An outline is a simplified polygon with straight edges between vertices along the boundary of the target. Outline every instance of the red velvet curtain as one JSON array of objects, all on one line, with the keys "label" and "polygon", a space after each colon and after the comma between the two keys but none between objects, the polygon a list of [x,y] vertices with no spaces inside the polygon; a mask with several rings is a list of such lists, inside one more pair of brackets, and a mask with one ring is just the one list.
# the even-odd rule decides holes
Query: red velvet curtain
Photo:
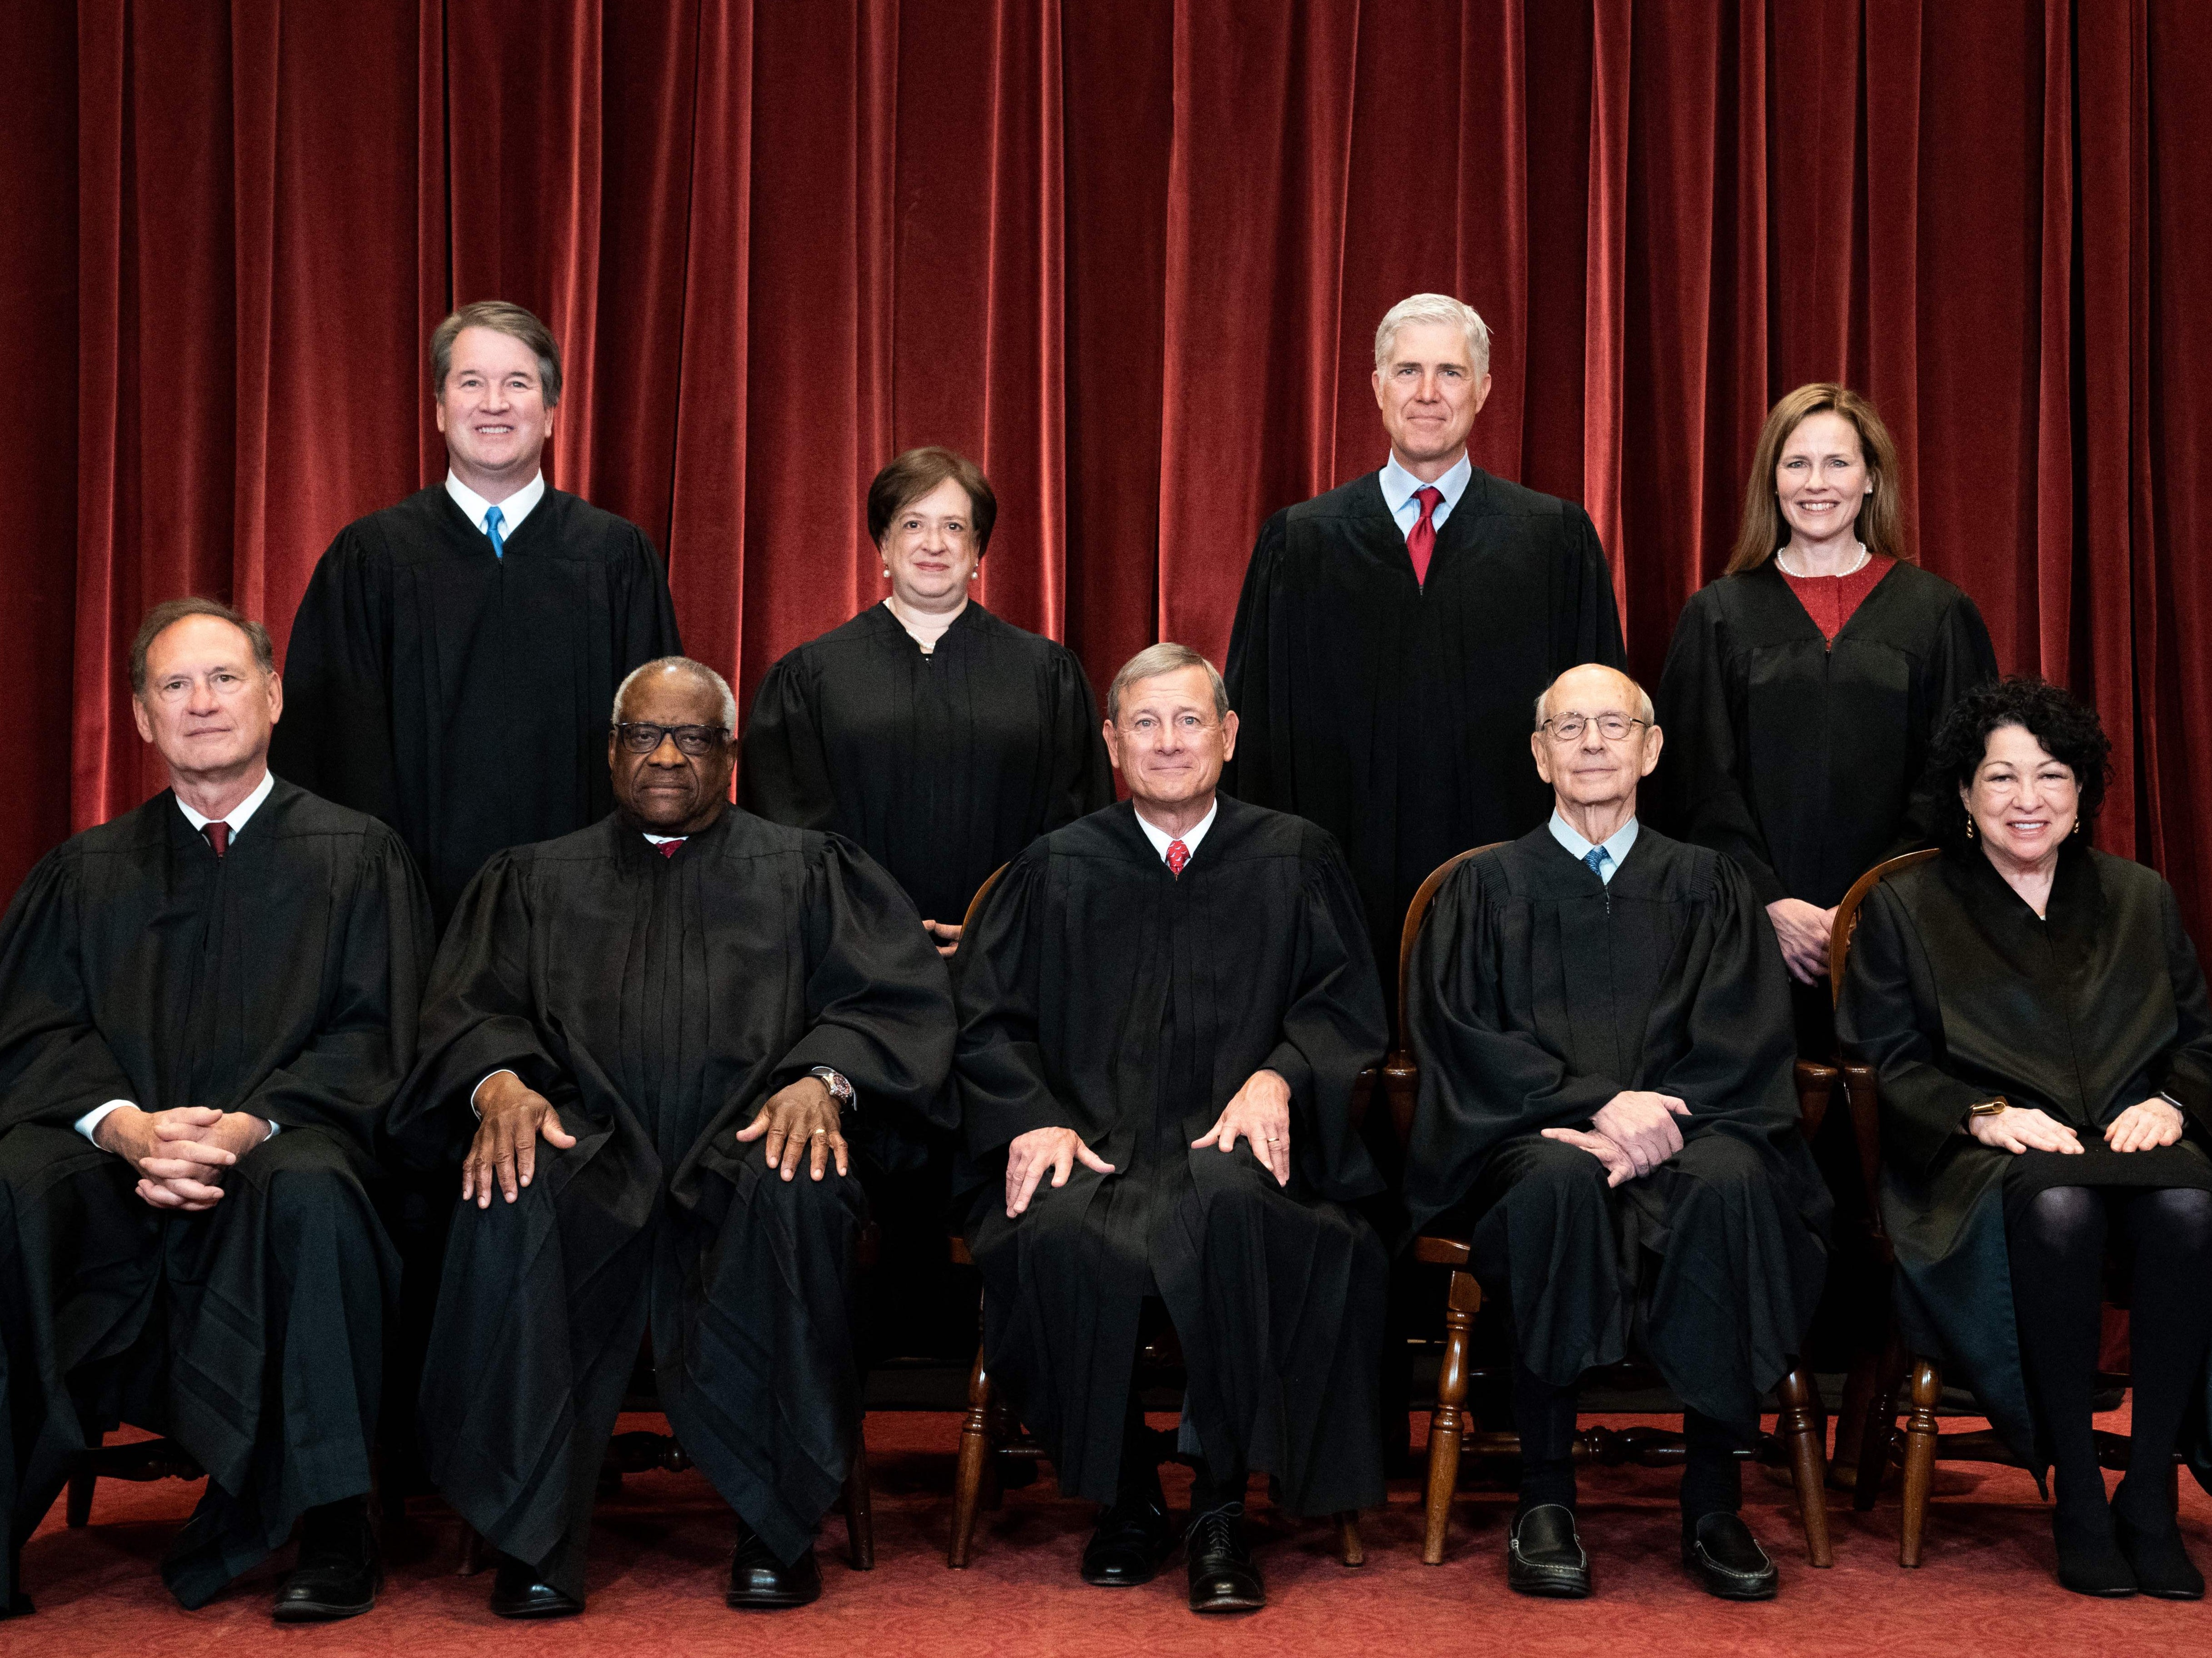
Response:
[{"label": "red velvet curtain", "polygon": [[228,596],[283,633],[313,562],[342,523],[440,475],[422,342],[453,302],[498,294],[545,314],[568,356],[552,476],[641,524],[667,552],[686,641],[749,690],[769,660],[883,591],[860,499],[876,466],[905,445],[941,440],[981,459],[1002,499],[983,596],[1014,620],[1070,641],[1097,677],[1163,634],[1221,653],[1246,552],[1266,513],[1380,463],[1368,378],[1372,325],[1396,297],[1438,288],[1474,302],[1496,330],[1495,390],[1474,439],[1480,463],[1588,505],[1607,542],[1637,667],[1655,674],[1680,604],[1726,557],[1751,439],[1771,397],[1809,378],[1842,376],[1877,398],[1902,444],[1909,519],[1924,562],[1977,597],[2008,668],[2039,670],[2095,698],[2120,768],[2100,840],[2166,870],[2206,936],[2212,773],[2199,721],[2212,705],[2212,576],[2195,552],[2212,529],[2212,216],[2195,161],[2212,142],[2212,9],[2193,0],[0,0],[0,175],[9,179],[0,243],[0,500],[15,531],[0,556],[17,636],[17,717],[0,736],[0,890],[67,831],[128,808],[157,782],[130,720],[120,656],[145,605],[187,590]]}]

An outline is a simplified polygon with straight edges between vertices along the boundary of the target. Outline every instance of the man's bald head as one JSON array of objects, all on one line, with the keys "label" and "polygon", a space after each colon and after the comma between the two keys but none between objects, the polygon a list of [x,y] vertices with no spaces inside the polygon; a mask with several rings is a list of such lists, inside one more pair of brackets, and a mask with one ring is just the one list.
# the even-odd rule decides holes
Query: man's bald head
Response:
[{"label": "man's bald head", "polygon": [[1559,810],[1571,822],[1594,809],[1607,818],[1633,815],[1638,782],[1656,767],[1663,741],[1649,695],[1624,672],[1599,664],[1586,664],[1561,673],[1537,700],[1531,750],[1540,776],[1553,786]]},{"label": "man's bald head", "polygon": [[[1550,705],[1554,694],[1579,676],[1607,677],[1625,690],[1626,708],[1648,725],[1656,722],[1655,708],[1651,698],[1640,684],[1621,671],[1599,664],[1587,664],[1565,671],[1539,695],[1534,703],[1534,725],[1540,731],[1553,710]],[[1575,689],[1596,683],[1598,680],[1577,680]],[[1559,706],[1559,711],[1567,711],[1565,701]]]}]

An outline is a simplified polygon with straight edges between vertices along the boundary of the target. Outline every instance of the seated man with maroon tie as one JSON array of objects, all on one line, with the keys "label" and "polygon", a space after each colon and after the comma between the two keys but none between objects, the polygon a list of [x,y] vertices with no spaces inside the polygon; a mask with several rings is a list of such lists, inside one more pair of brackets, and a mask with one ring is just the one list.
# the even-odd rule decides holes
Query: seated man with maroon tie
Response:
[{"label": "seated man with maroon tie", "polygon": [[367,1512],[386,1320],[398,1265],[374,1207],[376,1130],[408,1066],[432,934],[424,887],[393,830],[273,776],[265,758],[283,698],[266,631],[220,603],[185,598],[157,605],[141,628],[130,658],[136,724],[165,762],[171,785],[132,811],[67,841],[32,871],[0,925],[0,1497],[12,1528],[0,1566],[0,1614],[30,1609],[16,1584],[18,1556],[86,1447],[123,1422],[167,1435],[207,1472],[205,1494],[169,1552],[163,1576],[182,1605],[197,1608],[304,1527],[298,1556],[274,1600],[279,1621],[339,1619],[369,1610],[382,1577]]},{"label": "seated man with maroon tie", "polygon": [[955,1063],[969,1157],[980,1192],[968,1234],[986,1285],[985,1351],[990,1371],[1054,1460],[1062,1490],[1105,1504],[1082,1565],[1086,1582],[1115,1588],[1147,1582],[1171,1545],[1154,1436],[1144,1424],[1133,1371],[1147,1316],[1173,1325],[1188,1372],[1181,1442],[1197,1463],[1185,1548],[1193,1611],[1249,1611],[1264,1604],[1264,1588],[1245,1539],[1243,1500],[1250,1472],[1273,1473],[1285,1507],[1312,1515],[1371,1506],[1384,1495],[1377,1408],[1386,1255],[1370,1224],[1350,1206],[1382,1186],[1351,1123],[1354,1079],[1386,1047],[1382,999],[1350,872],[1330,835],[1310,823],[1215,793],[1237,732],[1219,676],[1197,652],[1165,643],[1139,653],[1112,682],[1104,735],[1132,797],[1040,838],[1012,862],[982,907],[957,957],[962,1030]]}]

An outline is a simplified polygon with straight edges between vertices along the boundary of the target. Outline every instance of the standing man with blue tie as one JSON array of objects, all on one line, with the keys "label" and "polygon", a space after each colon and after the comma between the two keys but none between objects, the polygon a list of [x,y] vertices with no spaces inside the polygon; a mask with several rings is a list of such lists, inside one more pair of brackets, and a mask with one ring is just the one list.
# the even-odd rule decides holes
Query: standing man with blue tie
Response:
[{"label": "standing man with blue tie", "polygon": [[1474,309],[1447,295],[1421,293],[1391,307],[1376,331],[1373,386],[1391,448],[1382,469],[1276,513],[1262,530],[1249,565],[1226,664],[1229,698],[1243,720],[1238,750],[1222,786],[1243,800],[1310,818],[1337,837],[1358,883],[1386,996],[1395,1001],[1398,937],[1409,900],[1433,867],[1466,847],[1518,835],[1542,819],[1547,803],[1526,763],[1526,708],[1560,671],[1583,661],[1618,666],[1626,659],[1607,567],[1593,525],[1581,507],[1499,479],[1472,465],[1467,437],[1490,391],[1488,330]]},{"label": "standing man with blue tie", "polygon": [[271,761],[281,774],[331,800],[377,815],[399,830],[424,875],[441,927],[471,878],[494,851],[569,834],[612,808],[604,753],[605,714],[617,683],[638,665],[682,652],[663,563],[641,528],[545,483],[540,463],[560,399],[559,349],[542,321],[518,305],[485,300],[463,307],[438,325],[430,343],[431,386],[450,462],[446,480],[344,528],[319,562],[294,621],[284,665],[288,710]]}]

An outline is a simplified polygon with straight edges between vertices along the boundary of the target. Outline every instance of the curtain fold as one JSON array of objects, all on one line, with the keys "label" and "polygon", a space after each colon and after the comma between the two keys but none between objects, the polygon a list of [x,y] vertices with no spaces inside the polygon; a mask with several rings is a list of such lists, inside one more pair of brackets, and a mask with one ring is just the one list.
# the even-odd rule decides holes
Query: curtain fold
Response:
[{"label": "curtain fold", "polygon": [[1198,0],[681,0],[645,8],[590,0],[232,0],[208,6],[0,0],[0,164],[11,181],[0,246],[0,492],[19,534],[0,557],[27,654],[23,720],[0,740],[0,779],[22,806],[0,826],[0,890],[70,829],[124,811],[159,782],[130,720],[123,658],[144,606],[185,591],[231,598],[283,635],[313,562],[342,524],[443,474],[422,356],[427,330],[456,302],[498,295],[538,309],[562,337],[568,376],[549,462],[553,480],[642,524],[667,554],[687,642],[749,693],[771,659],[884,593],[861,495],[883,460],[914,443],[952,443],[992,472],[1002,511],[979,593],[1012,619],[1070,641],[1097,678],[1163,634],[1221,653],[1249,546],[1269,512],[1374,468],[1386,453],[1369,386],[1373,325],[1405,293],[1457,292],[1492,323],[1494,392],[1473,438],[1478,463],[1587,505],[1607,541],[1638,671],[1656,674],[1681,602],[1727,559],[1751,442],[1770,400],[1804,380],[1841,377],[1873,395],[1897,436],[1907,529],[1924,562],[1976,597],[2007,668],[2041,671],[2095,699],[2119,768],[2100,841],[2164,869],[2201,934],[2212,920],[2212,762],[2199,726],[2212,683],[2207,440],[2212,223],[2193,162],[2212,136],[2212,11],[2191,0],[1299,0],[1250,8]]}]

